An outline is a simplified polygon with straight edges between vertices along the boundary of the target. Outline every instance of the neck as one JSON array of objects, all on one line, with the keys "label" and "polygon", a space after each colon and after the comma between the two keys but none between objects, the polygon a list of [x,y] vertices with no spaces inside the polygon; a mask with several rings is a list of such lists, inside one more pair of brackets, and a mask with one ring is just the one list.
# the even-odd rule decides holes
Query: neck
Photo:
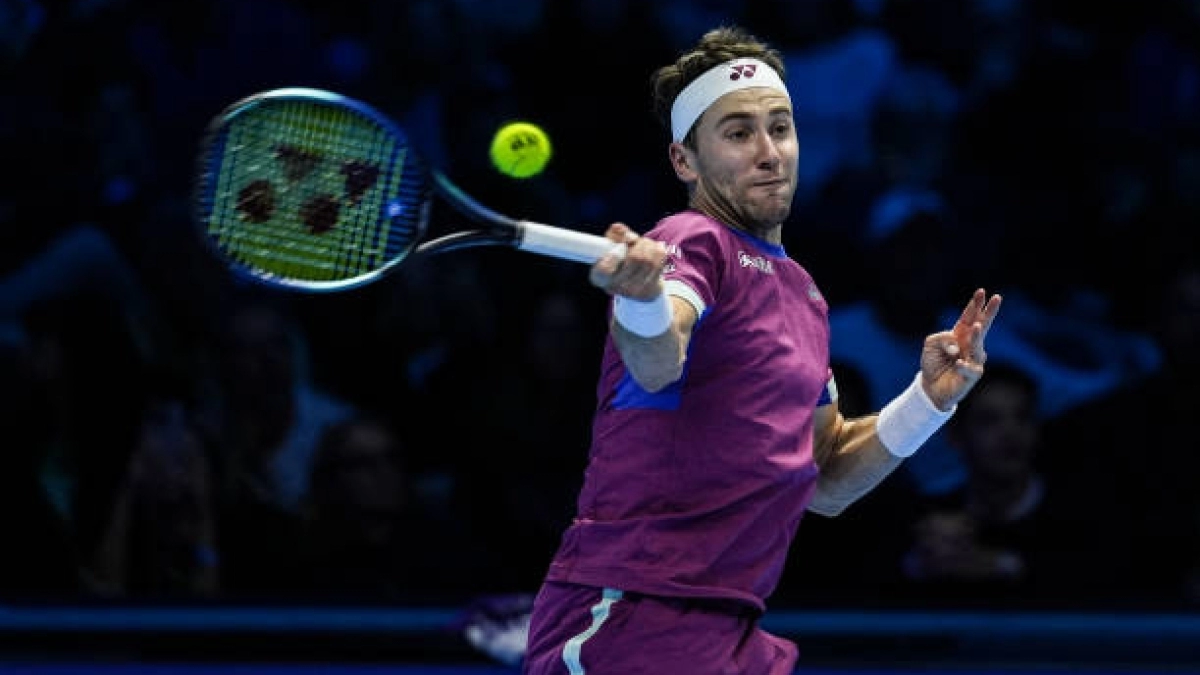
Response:
[{"label": "neck", "polygon": [[774,245],[781,245],[782,224],[769,224],[753,221],[743,217],[729,205],[699,198],[693,198],[689,204],[689,208],[702,213],[732,228],[746,233]]}]

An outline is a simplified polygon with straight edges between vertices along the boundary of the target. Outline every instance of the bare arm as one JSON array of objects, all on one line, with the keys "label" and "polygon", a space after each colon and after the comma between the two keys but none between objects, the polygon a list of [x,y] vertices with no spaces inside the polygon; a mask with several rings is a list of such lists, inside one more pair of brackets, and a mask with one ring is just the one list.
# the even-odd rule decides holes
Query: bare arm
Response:
[{"label": "bare arm", "polygon": [[629,372],[642,388],[651,392],[658,391],[679,379],[682,374],[688,341],[697,317],[694,309],[690,303],[673,296],[668,299],[672,303],[673,315],[671,327],[660,336],[642,337],[625,328],[615,319],[610,322],[610,328],[616,345]]},{"label": "bare arm", "polygon": [[891,453],[879,439],[876,429],[877,414],[851,419],[844,418],[835,403],[818,408],[815,419],[814,456],[820,472],[814,497],[808,509],[826,516],[835,516],[871,490],[901,464],[903,458]]},{"label": "bare arm", "polygon": [[932,334],[926,338],[920,358],[920,374],[909,389],[878,414],[846,421],[835,403],[817,408],[814,418],[814,457],[820,471],[814,498],[808,509],[824,515],[837,515],[876,486],[924,441],[967,394],[982,375],[985,360],[984,339],[1000,308],[1001,296],[987,297],[983,289],[977,289],[952,330]]},{"label": "bare arm", "polygon": [[638,236],[621,223],[611,225],[606,234],[608,238],[628,244],[624,258],[609,256],[597,262],[592,268],[590,278],[594,285],[617,297],[614,302],[636,303],[625,308],[647,313],[651,318],[657,313],[665,322],[661,331],[646,335],[640,334],[620,321],[615,312],[610,328],[614,343],[632,377],[647,391],[657,391],[678,380],[682,374],[688,341],[697,318],[696,310],[689,302],[673,296],[664,297],[662,275],[667,256],[665,248],[658,242]]}]

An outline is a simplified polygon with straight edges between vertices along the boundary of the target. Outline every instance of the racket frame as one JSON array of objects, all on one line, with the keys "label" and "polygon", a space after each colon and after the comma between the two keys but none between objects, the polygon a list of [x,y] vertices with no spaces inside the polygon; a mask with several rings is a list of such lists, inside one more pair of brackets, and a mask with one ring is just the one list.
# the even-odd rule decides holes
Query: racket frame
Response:
[{"label": "racket frame", "polygon": [[[351,289],[376,281],[393,270],[411,254],[430,255],[477,247],[504,247],[591,265],[608,253],[623,256],[626,246],[598,235],[510,217],[487,207],[466,193],[443,173],[430,166],[412,145],[404,129],[371,105],[335,92],[307,87],[284,87],[252,94],[231,104],[210,122],[205,131],[198,162],[198,172],[192,202],[195,222],[200,223],[204,241],[239,277],[270,286],[306,292],[331,292]],[[234,120],[258,106],[288,100],[311,102],[343,108],[366,118],[383,129],[405,147],[406,162],[415,161],[415,168],[403,168],[421,173],[421,195],[416,201],[419,211],[414,218],[415,235],[382,265],[349,277],[333,280],[296,279],[268,272],[236,259],[218,245],[207,228],[217,189],[212,158],[223,155],[228,129]],[[435,195],[474,223],[475,227],[459,229],[432,239],[426,239]],[[395,210],[397,200],[393,199],[387,210]]]}]

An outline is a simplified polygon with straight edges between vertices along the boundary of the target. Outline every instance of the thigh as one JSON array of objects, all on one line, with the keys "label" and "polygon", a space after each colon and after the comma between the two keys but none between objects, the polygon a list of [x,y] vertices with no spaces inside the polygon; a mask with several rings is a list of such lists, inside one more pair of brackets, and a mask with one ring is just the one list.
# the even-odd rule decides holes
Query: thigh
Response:
[{"label": "thigh", "polygon": [[539,593],[534,605],[524,669],[525,675],[625,675],[685,673],[689,675],[783,675],[793,673],[797,655],[794,644],[760,630],[755,619],[701,608],[678,601],[589,587],[548,583]]}]

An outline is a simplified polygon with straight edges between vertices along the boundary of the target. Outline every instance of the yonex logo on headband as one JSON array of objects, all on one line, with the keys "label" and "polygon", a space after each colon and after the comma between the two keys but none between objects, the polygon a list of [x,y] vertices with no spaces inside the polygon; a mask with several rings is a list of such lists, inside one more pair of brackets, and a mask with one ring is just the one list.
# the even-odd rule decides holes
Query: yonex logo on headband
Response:
[{"label": "yonex logo on headband", "polygon": [[699,76],[681,91],[672,106],[671,121],[673,140],[678,142],[684,138],[697,119],[720,97],[733,91],[753,87],[767,87],[779,91],[790,99],[786,86],[775,70],[760,60],[748,58],[739,58],[716,66]]},{"label": "yonex logo on headband", "polygon": [[749,77],[753,77],[756,70],[756,64],[742,64],[740,65],[731,66],[731,71],[729,79],[733,80],[737,80],[743,76]]}]

